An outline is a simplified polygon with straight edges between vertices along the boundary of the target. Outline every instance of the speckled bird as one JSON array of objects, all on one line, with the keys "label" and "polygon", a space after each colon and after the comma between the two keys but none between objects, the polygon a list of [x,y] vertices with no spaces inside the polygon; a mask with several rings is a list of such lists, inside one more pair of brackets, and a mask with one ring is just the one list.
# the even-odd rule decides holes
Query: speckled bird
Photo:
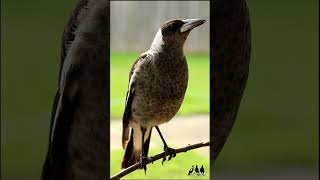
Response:
[{"label": "speckled bird", "polygon": [[[183,46],[191,30],[203,24],[206,20],[194,19],[187,19],[185,20],[171,20],[163,24],[158,30],[149,50],[141,55],[134,63],[131,68],[129,75],[129,81],[125,109],[123,117],[123,125],[122,144],[125,149],[125,154],[122,163],[122,168],[126,168],[140,161],[146,173],[146,161],[152,129],[154,126],[159,134],[164,144],[164,150],[170,161],[171,157],[175,157],[175,153],[174,149],[168,147],[160,131],[158,126],[171,120],[175,115],[179,109],[183,101],[188,82],[188,71],[187,62],[183,50]],[[165,161],[166,157],[162,160]]]}]

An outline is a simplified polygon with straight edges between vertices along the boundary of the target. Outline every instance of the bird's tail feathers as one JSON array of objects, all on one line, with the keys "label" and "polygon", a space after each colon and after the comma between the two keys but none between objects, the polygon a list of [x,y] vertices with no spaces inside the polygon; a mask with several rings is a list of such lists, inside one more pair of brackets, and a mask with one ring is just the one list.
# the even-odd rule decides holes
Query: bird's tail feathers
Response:
[{"label": "bird's tail feathers", "polygon": [[[135,130],[131,129],[130,137],[125,149],[125,154],[123,158],[122,165],[122,169],[128,168],[129,167],[139,162],[140,161],[141,149],[137,148],[134,148],[134,131]],[[150,132],[148,137],[149,138],[145,140],[143,147],[144,152],[147,157],[150,143],[152,129],[151,127]]]},{"label": "bird's tail feathers", "polygon": [[123,127],[122,136],[122,145],[123,149],[125,149],[128,143],[129,135],[130,128],[127,124],[127,126],[124,125]]},{"label": "bird's tail feathers", "polygon": [[139,162],[139,158],[142,150],[134,149],[134,143],[133,145],[134,140],[133,139],[133,134],[134,132],[132,128],[129,141],[125,147],[125,154],[123,158],[122,165],[122,169],[124,169],[131,166],[132,165],[138,162]]}]

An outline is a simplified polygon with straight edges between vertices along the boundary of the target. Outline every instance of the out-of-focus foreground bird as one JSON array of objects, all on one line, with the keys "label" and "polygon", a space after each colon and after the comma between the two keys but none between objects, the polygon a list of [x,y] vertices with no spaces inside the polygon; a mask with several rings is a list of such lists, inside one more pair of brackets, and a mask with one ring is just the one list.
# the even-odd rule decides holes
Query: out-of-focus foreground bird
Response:
[{"label": "out-of-focus foreground bird", "polygon": [[214,163],[225,143],[235,121],[241,100],[247,81],[249,69],[251,46],[251,34],[248,10],[248,8],[245,0],[215,0],[213,5],[212,16],[213,20],[211,42],[211,65],[210,69],[211,73],[211,102],[210,106],[211,110],[210,114],[211,120],[210,130],[211,138],[210,154],[211,156],[210,167],[212,173]]},{"label": "out-of-focus foreground bird", "polygon": [[[186,59],[183,52],[183,46],[186,39],[192,29],[203,24],[206,20],[194,19],[189,19],[185,20],[171,20],[163,24],[159,29],[155,37],[149,50],[141,55],[134,63],[129,74],[129,82],[126,100],[126,105],[123,117],[123,125],[122,144],[125,149],[125,154],[122,163],[122,168],[126,168],[140,161],[146,173],[146,160],[148,152],[152,128],[155,127],[159,134],[164,144],[164,152],[169,156],[169,160],[175,156],[175,151],[167,145],[158,127],[161,124],[170,121],[179,109],[184,97],[188,81],[188,69]],[[167,159],[164,157],[163,162]]]},{"label": "out-of-focus foreground bird", "polygon": [[107,60],[109,56],[107,39],[108,34],[109,14],[108,1],[104,0],[80,0],[72,13],[63,33],[60,70],[58,90],[55,97],[50,128],[49,143],[48,150],[42,172],[42,180],[104,180],[109,177],[108,170],[109,169],[108,162],[109,158],[108,151],[109,127],[108,129],[109,117],[108,111],[109,93],[108,63]]}]

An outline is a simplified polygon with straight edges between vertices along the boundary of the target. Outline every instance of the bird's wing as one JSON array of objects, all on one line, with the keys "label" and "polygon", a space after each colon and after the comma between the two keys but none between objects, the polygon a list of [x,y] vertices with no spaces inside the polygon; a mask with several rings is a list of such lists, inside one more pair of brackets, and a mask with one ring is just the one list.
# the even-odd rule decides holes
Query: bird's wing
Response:
[{"label": "bird's wing", "polygon": [[135,71],[139,65],[139,61],[140,62],[146,58],[147,56],[146,54],[142,54],[133,64],[130,71],[129,75],[129,79],[128,90],[126,96],[125,108],[123,116],[123,123],[122,140],[122,144],[123,148],[125,148],[127,144],[129,137],[129,121],[131,117],[131,106],[134,95],[135,85],[134,80],[134,76],[133,76]]},{"label": "bird's wing", "polygon": [[[76,82],[71,83],[77,75],[77,68],[78,61],[72,55],[68,55],[71,45],[75,38],[75,31],[78,27],[80,22],[80,14],[85,14],[85,8],[88,4],[88,0],[80,0],[70,16],[63,33],[62,42],[62,46],[60,60],[59,86],[55,97],[52,110],[49,137],[48,151],[42,173],[42,178],[47,180],[52,178],[53,171],[58,170],[52,167],[54,158],[58,157],[59,159],[63,159],[63,150],[58,148],[63,148],[64,142],[66,142],[65,136],[71,123],[69,120],[72,119],[72,112],[71,105],[75,100],[76,95],[77,91],[77,86]],[[53,152],[57,152],[57,155],[54,155]],[[58,162],[60,160],[54,159]]]},{"label": "bird's wing", "polygon": [[69,19],[66,24],[63,31],[61,48],[60,59],[60,64],[59,81],[60,83],[60,80],[61,72],[63,68],[63,64],[67,54],[69,48],[72,42],[74,41],[75,37],[75,32],[83,18],[84,18],[84,13],[85,15],[87,9],[86,8],[88,4],[88,0],[80,0],[70,15]]},{"label": "bird's wing", "polygon": [[[78,27],[81,19],[80,13],[81,14],[85,13],[83,9],[87,6],[88,2],[88,0],[80,0],[70,15],[70,16],[64,28],[64,29],[62,37],[62,41],[60,57],[60,64],[59,81],[57,82],[60,82],[61,73],[68,49],[75,37],[75,31]],[[51,138],[51,134],[54,120],[54,115],[57,108],[59,97],[60,99],[60,93],[59,86],[54,100],[53,107],[51,117],[52,117],[50,127],[49,141]]]},{"label": "bird's wing", "polygon": [[80,0],[75,9],[71,15],[68,22],[65,27],[62,40],[61,59],[59,78],[59,88],[55,100],[54,107],[52,115],[52,125],[50,129],[50,142],[52,141],[53,137],[59,114],[60,114],[63,107],[62,106],[65,97],[63,96],[68,96],[69,103],[74,100],[77,90],[77,86],[74,80],[76,79],[81,58],[76,56],[81,53],[77,53],[81,50],[77,47],[77,43],[74,43],[76,34],[75,32],[78,27],[80,22],[82,18],[86,12],[86,8],[89,0]]}]

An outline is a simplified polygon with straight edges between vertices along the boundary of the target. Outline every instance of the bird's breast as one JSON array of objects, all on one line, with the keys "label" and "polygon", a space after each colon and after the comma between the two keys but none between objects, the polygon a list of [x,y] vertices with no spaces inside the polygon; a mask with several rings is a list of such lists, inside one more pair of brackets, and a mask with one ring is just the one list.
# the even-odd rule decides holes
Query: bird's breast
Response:
[{"label": "bird's breast", "polygon": [[138,78],[137,78],[135,90],[135,97],[132,106],[132,114],[134,119],[139,120],[143,122],[148,123],[152,126],[158,125],[168,121],[177,113],[183,101],[188,82],[188,73],[187,64],[182,59],[182,63],[172,63],[157,65],[157,63],[152,63],[148,66],[142,67],[137,73]]}]

